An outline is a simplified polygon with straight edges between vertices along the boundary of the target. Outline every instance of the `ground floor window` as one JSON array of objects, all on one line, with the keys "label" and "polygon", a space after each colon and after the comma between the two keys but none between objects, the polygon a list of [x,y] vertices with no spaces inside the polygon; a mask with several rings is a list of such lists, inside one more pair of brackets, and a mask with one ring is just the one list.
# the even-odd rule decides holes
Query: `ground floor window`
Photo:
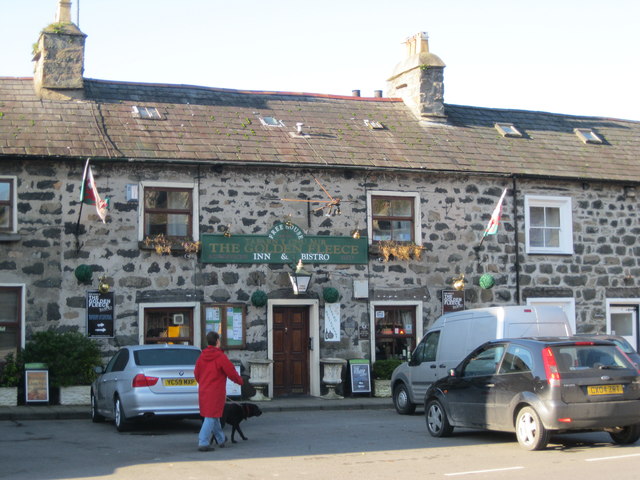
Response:
[{"label": "ground floor window", "polygon": [[624,338],[637,350],[640,345],[639,338],[639,314],[640,300],[632,298],[627,299],[611,299],[607,300],[607,308],[606,331],[608,334],[620,336]]},{"label": "ground floor window", "polygon": [[194,331],[193,308],[183,308],[179,307],[171,308],[163,307],[165,308],[146,308],[144,311],[144,344],[170,343],[194,345]]},{"label": "ground floor window", "polygon": [[21,335],[22,301],[22,287],[18,286],[0,286],[0,363],[10,353],[16,355],[21,346]]},{"label": "ground floor window", "polygon": [[243,304],[202,304],[203,312],[202,317],[204,322],[203,337],[203,343],[202,347],[206,347],[206,334],[212,330],[220,334],[221,342],[221,347],[226,350],[231,349],[244,349],[246,344],[245,330],[246,316],[246,306]]},{"label": "ground floor window", "polygon": [[405,360],[416,344],[416,307],[412,305],[377,305],[374,307],[375,345],[375,359],[380,360],[394,358]]}]

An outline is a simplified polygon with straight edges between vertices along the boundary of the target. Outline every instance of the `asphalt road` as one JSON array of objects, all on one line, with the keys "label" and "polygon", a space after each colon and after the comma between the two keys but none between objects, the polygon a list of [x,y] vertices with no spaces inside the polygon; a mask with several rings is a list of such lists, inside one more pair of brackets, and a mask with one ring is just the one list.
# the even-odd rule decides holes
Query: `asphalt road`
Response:
[{"label": "asphalt road", "polygon": [[441,478],[502,479],[579,478],[583,480],[611,478],[618,480],[637,478],[640,467],[640,444],[624,447],[612,446],[606,433],[563,435],[554,437],[547,451],[529,452],[518,447],[514,434],[456,430],[451,438],[435,439],[427,435],[423,415],[401,416],[390,410],[373,410],[269,412],[241,423],[248,439],[211,452],[197,452],[198,421],[182,421],[146,424],[126,433],[118,433],[111,423],[94,424],[87,420],[0,421],[0,478],[15,480],[86,479],[160,480],[167,479],[340,479]]}]

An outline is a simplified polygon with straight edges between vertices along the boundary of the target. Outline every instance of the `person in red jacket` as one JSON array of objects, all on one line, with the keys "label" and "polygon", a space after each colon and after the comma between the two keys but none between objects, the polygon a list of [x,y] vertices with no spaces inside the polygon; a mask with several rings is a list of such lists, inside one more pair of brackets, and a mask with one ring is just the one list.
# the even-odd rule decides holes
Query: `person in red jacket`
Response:
[{"label": "person in red jacket", "polygon": [[214,435],[220,449],[224,447],[226,439],[221,427],[220,420],[223,414],[226,397],[226,382],[228,378],[239,385],[243,385],[243,380],[236,371],[233,364],[219,347],[220,337],[217,332],[210,332],[206,335],[208,346],[202,352],[196,363],[194,372],[195,378],[198,383],[198,391],[200,415],[204,418],[198,440],[198,450],[203,451],[215,450],[210,446]]}]

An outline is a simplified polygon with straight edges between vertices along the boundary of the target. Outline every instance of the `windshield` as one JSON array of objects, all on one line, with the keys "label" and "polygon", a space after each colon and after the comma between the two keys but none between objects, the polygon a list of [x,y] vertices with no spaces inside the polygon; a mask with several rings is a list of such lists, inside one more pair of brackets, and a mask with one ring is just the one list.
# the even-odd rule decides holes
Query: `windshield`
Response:
[{"label": "windshield", "polygon": [[606,369],[635,368],[629,362],[624,354],[618,348],[613,345],[566,345],[564,346],[557,346],[552,348],[558,367],[559,372],[564,373],[590,369]]},{"label": "windshield", "polygon": [[160,348],[158,349],[147,349],[134,351],[134,355],[135,363],[140,366],[188,365],[195,365],[201,351],[194,349]]}]

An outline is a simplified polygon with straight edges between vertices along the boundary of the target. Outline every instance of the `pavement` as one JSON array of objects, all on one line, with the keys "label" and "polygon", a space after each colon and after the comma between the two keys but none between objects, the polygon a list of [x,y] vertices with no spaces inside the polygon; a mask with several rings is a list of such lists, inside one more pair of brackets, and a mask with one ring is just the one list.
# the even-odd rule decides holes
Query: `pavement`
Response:
[{"label": "pavement", "polygon": [[[393,408],[392,398],[383,398],[363,396],[353,396],[340,399],[327,399],[319,397],[300,396],[302,397],[292,397],[276,398],[269,401],[254,402],[260,405],[261,410],[267,412],[313,410],[343,410],[366,409],[386,409]],[[90,419],[90,405],[23,405],[9,407],[0,406],[0,421],[10,421],[56,419]]]}]

